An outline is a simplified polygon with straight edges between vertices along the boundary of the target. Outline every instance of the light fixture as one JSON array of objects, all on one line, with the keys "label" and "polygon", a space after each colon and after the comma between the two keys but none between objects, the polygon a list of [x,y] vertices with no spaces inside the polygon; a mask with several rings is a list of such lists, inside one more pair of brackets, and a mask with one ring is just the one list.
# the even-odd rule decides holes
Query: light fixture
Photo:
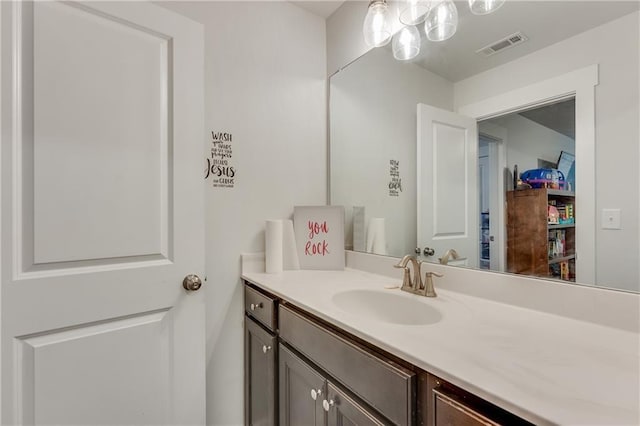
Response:
[{"label": "light fixture", "polygon": [[421,42],[420,38],[420,34],[417,28],[411,25],[412,26],[405,26],[393,36],[392,49],[394,58],[398,60],[410,60],[416,57],[420,52],[420,46]]},{"label": "light fixture", "polygon": [[367,45],[371,47],[380,47],[388,44],[391,39],[392,34],[388,16],[389,15],[388,6],[385,0],[371,0],[368,9],[363,26],[363,30],[364,40]]},{"label": "light fixture", "polygon": [[[457,8],[453,0],[398,0],[400,5],[398,12],[398,19],[403,26],[393,37],[392,49],[394,57],[399,60],[407,60],[412,59],[420,53],[420,32],[416,26],[424,21],[424,30],[428,41],[440,42],[449,39],[456,33],[458,24],[458,13]],[[386,0],[370,0],[363,27],[364,41],[370,47],[379,47],[388,44],[392,37],[392,26],[389,20],[389,8]],[[506,0],[467,0],[471,12],[476,15],[484,15],[494,12],[502,6]]]},{"label": "light fixture", "polygon": [[421,23],[425,20],[430,8],[430,0],[406,0],[405,4],[401,8],[399,14],[399,20],[402,24],[409,25],[416,25]]},{"label": "light fixture", "polygon": [[468,0],[470,10],[473,14],[478,15],[483,15],[491,13],[495,11],[499,8],[504,4],[505,0]]},{"label": "light fixture", "polygon": [[454,0],[442,0],[432,5],[432,6],[426,18],[425,25],[425,32],[428,39],[432,41],[443,41],[452,37],[456,33],[458,22],[458,16],[457,9],[453,1]]}]

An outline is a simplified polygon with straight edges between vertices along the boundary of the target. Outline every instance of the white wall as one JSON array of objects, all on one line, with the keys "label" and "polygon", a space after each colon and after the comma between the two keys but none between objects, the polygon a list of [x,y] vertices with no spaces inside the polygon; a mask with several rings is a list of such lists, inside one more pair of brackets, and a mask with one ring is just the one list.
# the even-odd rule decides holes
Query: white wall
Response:
[{"label": "white wall", "polygon": [[[417,236],[416,223],[416,142],[417,136],[416,109],[419,102],[450,110],[452,106],[453,86],[450,82],[414,64],[396,61],[388,49],[376,49],[369,52],[346,69],[332,76],[330,83],[331,203],[346,206],[348,246],[351,242],[351,206],[365,206],[366,217],[385,217],[387,238],[387,253],[396,256],[412,253],[416,245]],[[388,185],[390,181],[390,160],[398,160],[402,189],[398,196],[390,196]]]},{"label": "white wall", "polygon": [[[326,91],[325,21],[287,2],[211,2],[159,3],[205,25],[205,101],[206,129],[233,133],[233,163],[237,170],[234,188],[219,189],[208,186],[206,190],[206,225],[207,281],[205,285],[207,313],[207,422],[212,425],[243,425],[243,313],[240,274],[240,253],[264,251],[264,219],[289,217],[294,205],[324,205],[326,201]],[[203,163],[211,146],[208,139],[203,152]]]},{"label": "white wall", "polygon": [[633,13],[489,71],[477,75],[455,84],[455,106],[467,105],[499,94],[593,64],[599,64],[599,85],[595,87],[596,111],[596,195],[597,223],[599,223],[601,209],[618,208],[622,210],[622,230],[596,230],[596,283],[640,292],[640,278],[636,265],[640,256],[638,237],[640,221],[638,206],[639,190],[638,157],[640,133],[638,120],[640,83],[639,75],[639,13]]}]

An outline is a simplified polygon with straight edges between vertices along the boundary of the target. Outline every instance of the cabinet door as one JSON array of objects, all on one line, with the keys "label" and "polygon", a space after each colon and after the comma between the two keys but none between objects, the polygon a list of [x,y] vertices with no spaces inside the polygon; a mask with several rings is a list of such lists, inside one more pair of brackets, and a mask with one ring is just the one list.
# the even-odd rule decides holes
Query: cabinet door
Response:
[{"label": "cabinet door", "polygon": [[276,349],[277,339],[249,318],[245,316],[245,424],[253,426],[274,426],[276,422]]},{"label": "cabinet door", "polygon": [[281,344],[279,350],[279,380],[280,408],[279,415],[280,425],[287,426],[322,426],[326,423],[322,403],[326,392],[325,379],[305,362]]},{"label": "cabinet door", "polygon": [[381,425],[390,424],[380,418],[374,413],[360,404],[329,382],[327,397],[323,402],[323,407],[328,414],[328,426],[347,426],[352,425],[356,426]]}]

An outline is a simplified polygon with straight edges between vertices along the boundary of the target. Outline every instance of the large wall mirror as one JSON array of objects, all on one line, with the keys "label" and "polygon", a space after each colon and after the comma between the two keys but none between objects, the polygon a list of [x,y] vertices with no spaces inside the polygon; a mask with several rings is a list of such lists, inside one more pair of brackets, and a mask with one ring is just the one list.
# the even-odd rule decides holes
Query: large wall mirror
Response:
[{"label": "large wall mirror", "polygon": [[[636,292],[640,291],[640,210],[639,169],[640,14],[638,1],[508,1],[496,13],[484,16],[471,15],[465,2],[458,3],[459,25],[455,37],[439,43],[422,40],[421,55],[410,61],[397,61],[388,47],[373,49],[330,77],[330,203],[346,206],[346,246],[350,249],[398,257],[419,251],[423,260],[504,272],[509,272]],[[517,33],[523,41],[489,54],[485,48]],[[563,171],[564,182],[547,174],[536,179],[536,174],[548,169]],[[517,179],[525,170],[532,186],[544,185],[550,188],[529,189]]]}]

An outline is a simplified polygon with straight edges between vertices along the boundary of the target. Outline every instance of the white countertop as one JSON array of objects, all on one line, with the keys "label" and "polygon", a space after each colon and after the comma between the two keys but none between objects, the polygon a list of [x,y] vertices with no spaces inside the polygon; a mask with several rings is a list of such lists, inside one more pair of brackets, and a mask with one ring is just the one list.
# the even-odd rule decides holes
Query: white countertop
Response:
[{"label": "white countertop", "polygon": [[[399,279],[347,268],[343,271],[288,271],[278,274],[244,272],[243,278],[317,316],[417,366],[536,424],[587,425],[640,425],[640,334],[525,308],[512,306],[440,288],[436,280],[437,298],[427,298],[384,287],[401,283]],[[371,320],[340,309],[331,300],[336,293],[354,289],[367,289],[383,292],[393,292],[403,297],[413,298],[438,309],[443,317],[438,323],[427,325],[400,325]]]}]

